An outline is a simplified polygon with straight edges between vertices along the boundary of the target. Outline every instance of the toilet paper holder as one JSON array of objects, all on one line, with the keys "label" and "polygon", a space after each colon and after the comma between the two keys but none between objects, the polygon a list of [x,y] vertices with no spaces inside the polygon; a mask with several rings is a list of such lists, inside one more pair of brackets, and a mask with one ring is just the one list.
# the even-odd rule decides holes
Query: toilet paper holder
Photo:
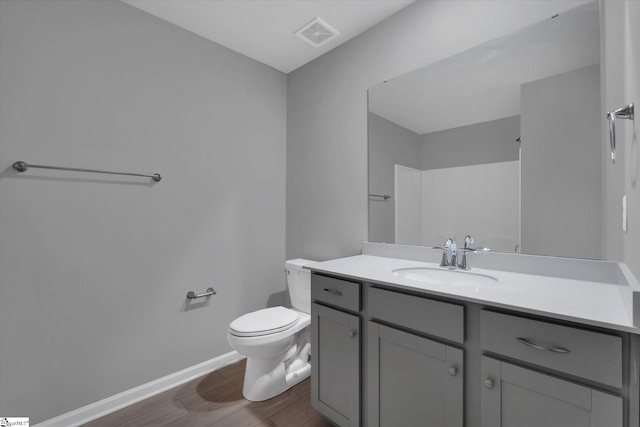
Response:
[{"label": "toilet paper holder", "polygon": [[196,299],[206,297],[213,295],[216,295],[216,291],[211,287],[208,287],[205,292],[201,294],[197,294],[196,295],[194,291],[189,291],[186,296],[187,299]]}]

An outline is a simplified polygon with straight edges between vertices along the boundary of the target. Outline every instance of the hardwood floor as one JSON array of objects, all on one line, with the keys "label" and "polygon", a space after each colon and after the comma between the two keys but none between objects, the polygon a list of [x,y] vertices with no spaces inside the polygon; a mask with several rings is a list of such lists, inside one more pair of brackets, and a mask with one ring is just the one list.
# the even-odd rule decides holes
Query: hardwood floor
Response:
[{"label": "hardwood floor", "polygon": [[83,425],[89,427],[114,427],[163,426],[202,427],[212,426],[219,427],[249,427],[258,426],[281,427],[328,427],[332,425],[321,417],[310,405],[310,379],[305,380],[282,394],[264,402],[250,402],[244,399],[241,394],[245,364],[243,360],[172,389]]}]

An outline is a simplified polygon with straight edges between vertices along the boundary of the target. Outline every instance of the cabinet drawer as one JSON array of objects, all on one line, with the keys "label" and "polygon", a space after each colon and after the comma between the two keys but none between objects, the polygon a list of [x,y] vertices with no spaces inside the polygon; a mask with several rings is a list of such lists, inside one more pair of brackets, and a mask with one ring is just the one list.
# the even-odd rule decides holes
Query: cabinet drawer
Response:
[{"label": "cabinet drawer", "polygon": [[440,337],[458,343],[464,343],[464,306],[452,304],[421,297],[375,288],[368,288],[368,312],[371,317],[431,335]]},{"label": "cabinet drawer", "polygon": [[311,294],[312,300],[322,302],[356,312],[360,311],[360,283],[314,274],[313,273],[312,278]]},{"label": "cabinet drawer", "polygon": [[483,310],[481,314],[481,346],[485,350],[562,372],[616,387],[622,387],[622,341],[621,337],[509,315]]}]

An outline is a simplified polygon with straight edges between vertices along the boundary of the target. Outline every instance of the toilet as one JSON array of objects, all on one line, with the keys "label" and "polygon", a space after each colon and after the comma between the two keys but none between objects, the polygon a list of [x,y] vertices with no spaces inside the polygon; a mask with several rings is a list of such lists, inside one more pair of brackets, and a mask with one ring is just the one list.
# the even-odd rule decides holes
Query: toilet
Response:
[{"label": "toilet", "polygon": [[309,377],[311,368],[308,360],[311,346],[310,339],[310,288],[311,276],[310,271],[302,268],[315,262],[303,259],[293,259],[285,262],[286,279],[293,308],[286,308],[281,306],[266,308],[246,314],[232,321],[229,326],[227,338],[232,348],[242,355],[247,357],[242,395],[248,400],[257,402],[267,400],[280,394]]}]

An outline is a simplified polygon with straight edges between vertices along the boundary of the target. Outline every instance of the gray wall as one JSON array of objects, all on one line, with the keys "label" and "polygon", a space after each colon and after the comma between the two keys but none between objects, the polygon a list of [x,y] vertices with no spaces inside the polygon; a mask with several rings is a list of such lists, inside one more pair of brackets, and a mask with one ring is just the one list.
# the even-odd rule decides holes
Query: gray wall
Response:
[{"label": "gray wall", "polygon": [[[287,255],[305,257],[320,260],[356,254],[367,237],[367,109],[366,92],[369,87],[523,27],[585,2],[581,1],[534,2],[528,1],[494,2],[441,0],[417,2],[359,36],[289,74],[287,90]],[[453,27],[464,31],[451,31]]]},{"label": "gray wall", "polygon": [[524,84],[521,91],[522,136],[521,181],[521,248],[523,253],[598,259],[603,257],[601,237],[602,221],[602,182],[600,170],[601,154],[600,123],[600,78],[599,65],[589,67]]},{"label": "gray wall", "polygon": [[[603,83],[600,116],[602,127],[602,167],[605,180],[603,213],[605,224],[603,238],[607,259],[624,260],[636,277],[640,279],[640,188],[640,155],[638,147],[638,107],[640,100],[640,3],[633,0],[615,2],[609,1],[601,2],[601,20],[604,24],[601,28],[601,45],[603,54],[602,69]],[[608,130],[605,113],[632,102],[636,104],[636,117],[635,121],[621,120],[616,121],[617,145],[616,164],[611,163]],[[622,232],[622,198],[626,193],[628,200],[628,232]]]},{"label": "gray wall", "polygon": [[[625,67],[624,96],[619,100],[623,103],[635,102],[636,116],[634,121],[626,121],[619,145],[625,145],[625,162],[625,169],[626,177],[624,187],[628,199],[627,215],[628,229],[624,234],[625,246],[625,254],[624,259],[634,274],[636,278],[640,278],[640,230],[640,149],[638,145],[640,129],[640,8],[640,2],[627,0],[626,5],[624,24],[625,28]],[[622,101],[626,98],[630,101]]]},{"label": "gray wall", "polygon": [[[284,300],[286,75],[118,1],[1,1],[0,8],[0,281],[0,415],[29,416],[33,424],[232,351],[226,340],[227,324],[238,315]],[[34,163],[162,174],[164,180],[151,186],[148,179],[35,170],[19,175],[10,168],[16,159]],[[202,292],[210,285],[219,292],[207,305],[188,310],[185,306],[186,291]]]},{"label": "gray wall", "polygon": [[394,165],[398,164],[419,169],[421,139],[419,135],[405,128],[374,114],[369,113],[369,193],[392,196],[386,200],[376,197],[369,197],[369,241],[395,243],[395,220]]},{"label": "gray wall", "polygon": [[515,161],[519,159],[519,145],[515,140],[520,137],[520,115],[495,120],[421,135],[423,143],[420,160],[421,168],[425,170],[510,161]]}]

